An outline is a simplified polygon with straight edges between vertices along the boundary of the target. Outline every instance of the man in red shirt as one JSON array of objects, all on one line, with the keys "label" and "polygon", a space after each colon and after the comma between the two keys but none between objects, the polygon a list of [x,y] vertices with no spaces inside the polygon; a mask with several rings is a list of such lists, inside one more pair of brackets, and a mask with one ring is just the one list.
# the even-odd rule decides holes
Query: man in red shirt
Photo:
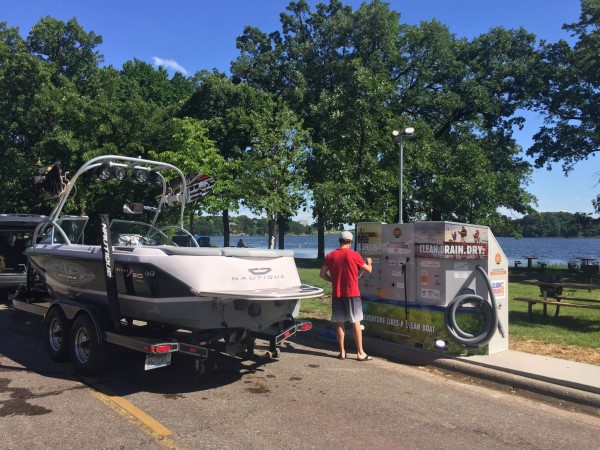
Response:
[{"label": "man in red shirt", "polygon": [[320,274],[321,278],[332,283],[332,321],[335,327],[340,352],[337,358],[345,360],[346,356],[344,344],[345,334],[344,325],[347,320],[352,324],[354,338],[357,350],[357,361],[367,361],[372,359],[364,350],[362,344],[362,333],[361,322],[363,318],[362,303],[358,283],[358,274],[361,269],[369,273],[372,273],[372,260],[368,257],[366,264],[360,254],[350,248],[354,237],[351,232],[345,231],[340,234],[339,242],[340,247],[326,255]]}]

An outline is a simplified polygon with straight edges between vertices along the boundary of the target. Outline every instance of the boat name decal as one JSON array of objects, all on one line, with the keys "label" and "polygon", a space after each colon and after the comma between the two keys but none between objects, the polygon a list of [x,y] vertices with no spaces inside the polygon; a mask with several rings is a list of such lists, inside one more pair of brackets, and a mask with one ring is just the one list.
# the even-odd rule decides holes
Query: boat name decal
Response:
[{"label": "boat name decal", "polygon": [[136,272],[136,269],[125,266],[126,267],[121,267],[117,266],[114,270],[115,273],[122,273],[126,276],[130,278],[137,279],[143,279],[146,277],[155,277],[156,275],[155,270],[150,270],[140,271]]},{"label": "boat name decal", "polygon": [[105,268],[105,272],[108,277],[112,279],[113,275],[111,269],[111,262],[109,253],[108,240],[108,227],[103,221],[102,226],[102,238],[103,242],[102,243],[104,252]]},{"label": "boat name decal", "polygon": [[285,275],[253,275],[251,276],[232,276],[231,279],[233,281],[245,281],[262,280],[266,280],[283,279]]}]

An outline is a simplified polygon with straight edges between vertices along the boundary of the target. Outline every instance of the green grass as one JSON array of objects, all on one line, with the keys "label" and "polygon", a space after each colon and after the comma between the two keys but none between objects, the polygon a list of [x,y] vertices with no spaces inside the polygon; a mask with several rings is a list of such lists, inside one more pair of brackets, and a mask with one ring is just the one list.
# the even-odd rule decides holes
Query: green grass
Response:
[{"label": "green grass", "polygon": [[325,297],[302,300],[301,305],[301,316],[305,318],[320,319],[324,319],[330,317],[331,313],[331,304],[330,300],[331,292],[331,284],[320,278],[319,273],[322,264],[321,260],[301,258],[303,259],[296,259],[296,263],[300,277],[303,283],[323,288],[325,292]]},{"label": "green grass", "polygon": [[[542,315],[542,305],[533,305],[534,321],[530,323],[527,310],[527,302],[509,301],[509,333],[512,339],[529,339],[557,345],[565,344],[591,348],[600,348],[600,309],[571,308],[567,307],[561,308],[559,317],[554,319],[554,306],[548,306],[548,317]],[[325,296],[321,298],[303,300],[301,306],[301,317],[317,320],[327,320],[331,311],[330,301],[331,285],[318,277],[322,261],[315,259],[295,259],[303,283],[321,287],[325,289]],[[509,296],[511,300],[516,297],[538,298],[540,294],[539,287],[521,283],[527,279],[535,279],[542,273],[536,269],[529,272],[524,268],[509,270]],[[578,283],[590,283],[590,277],[579,271],[570,272],[566,268],[558,266],[549,266],[543,273],[547,274],[562,275],[565,282]],[[562,294],[577,297],[600,299],[600,289],[589,291],[585,289],[565,289]],[[596,285],[600,284],[600,276],[597,274],[592,277],[591,282]]]},{"label": "green grass", "polygon": [[[565,344],[591,348],[600,348],[600,309],[590,309],[562,307],[559,316],[555,320],[554,315],[555,310],[554,306],[548,305],[548,315],[543,317],[541,304],[533,305],[533,323],[529,320],[527,302],[509,301],[509,333],[513,338],[524,339],[530,339],[555,344]],[[523,284],[522,281],[528,279],[536,279],[541,273],[535,270],[528,273],[525,269],[509,271],[509,295],[510,299],[517,297],[540,298],[540,289],[536,286]],[[565,282],[586,284],[590,282],[590,277],[578,271],[571,272],[562,267],[552,267],[546,269],[545,274],[562,275]],[[564,288],[563,295],[585,298],[600,299],[600,290],[593,290]],[[600,284],[599,278],[596,274],[591,280],[593,284]]]}]

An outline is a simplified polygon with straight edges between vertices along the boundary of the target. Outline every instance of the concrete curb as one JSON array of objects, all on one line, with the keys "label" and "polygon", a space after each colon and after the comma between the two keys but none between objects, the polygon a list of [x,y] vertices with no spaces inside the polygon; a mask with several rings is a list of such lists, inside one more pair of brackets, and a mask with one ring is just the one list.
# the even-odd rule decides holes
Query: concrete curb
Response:
[{"label": "concrete curb", "polygon": [[531,394],[570,403],[581,407],[596,415],[600,415],[600,395],[593,393],[525,376],[514,374],[504,369],[484,367],[461,360],[448,358],[439,358],[433,361],[430,365],[439,369],[459,373],[507,388],[512,392]]},{"label": "concrete curb", "polygon": [[[568,403],[570,407],[576,407],[594,415],[600,415],[600,394],[559,384],[560,380],[550,381],[514,373],[509,369],[486,365],[457,356],[446,355],[371,338],[364,337],[364,343],[370,354],[397,362],[413,365],[425,366],[452,373],[456,373],[477,379],[491,384],[496,388],[528,396],[534,396],[540,400],[553,400],[558,401],[560,406],[565,406],[564,403]],[[327,328],[316,326],[309,332],[298,335],[304,340],[305,338],[336,346],[335,336]]]}]

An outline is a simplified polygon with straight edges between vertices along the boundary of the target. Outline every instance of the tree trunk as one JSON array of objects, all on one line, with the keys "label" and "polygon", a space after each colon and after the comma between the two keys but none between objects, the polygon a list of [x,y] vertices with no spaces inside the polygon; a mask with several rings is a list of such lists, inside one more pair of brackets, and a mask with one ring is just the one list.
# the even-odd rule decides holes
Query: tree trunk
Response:
[{"label": "tree trunk", "polygon": [[189,230],[192,235],[195,235],[195,227],[194,225],[195,211],[191,210],[189,216]]},{"label": "tree trunk", "polygon": [[276,222],[275,218],[267,214],[268,218],[268,248],[270,249],[274,249],[275,247],[275,234]]},{"label": "tree trunk", "polygon": [[285,217],[281,216],[278,216],[277,220],[278,226],[278,248],[280,249],[284,249],[285,247],[285,226],[287,221]]},{"label": "tree trunk", "polygon": [[325,257],[325,228],[323,222],[319,219],[317,224],[318,230],[318,250],[317,259],[323,260]]},{"label": "tree trunk", "polygon": [[226,210],[223,210],[223,231],[224,241],[223,246],[227,248],[230,244],[230,228],[229,213],[228,209],[224,209]]}]

